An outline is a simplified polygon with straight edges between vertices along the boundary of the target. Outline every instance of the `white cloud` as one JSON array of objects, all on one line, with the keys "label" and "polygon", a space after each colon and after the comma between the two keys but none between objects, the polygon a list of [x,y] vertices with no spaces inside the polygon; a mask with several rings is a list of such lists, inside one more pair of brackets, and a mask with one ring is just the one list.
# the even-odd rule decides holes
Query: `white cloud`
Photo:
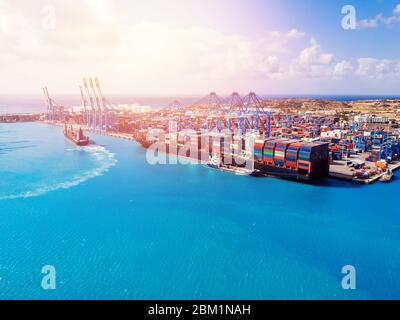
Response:
[{"label": "white cloud", "polygon": [[349,61],[341,61],[334,66],[333,72],[333,76],[335,79],[339,79],[339,80],[351,75],[354,70],[354,68],[351,62]]},{"label": "white cloud", "polygon": [[378,21],[375,19],[365,19],[357,22],[357,27],[361,29],[376,28],[378,27]]},{"label": "white cloud", "polygon": [[310,79],[314,78],[319,79],[330,80],[359,79],[378,79],[400,77],[400,60],[380,59],[370,58],[360,58],[355,61],[351,59],[336,61],[334,54],[324,51],[320,44],[316,39],[312,38],[309,46],[301,51],[296,58],[293,59],[288,69],[281,71],[287,78],[304,79],[308,78]]},{"label": "white cloud", "polygon": [[378,59],[367,57],[369,58],[362,58],[358,59],[358,67],[355,73],[359,76],[374,79],[381,79],[385,77],[396,77],[400,75],[399,70],[400,72],[400,65],[399,61],[392,60],[386,59]]},{"label": "white cloud", "polygon": [[323,52],[319,43],[313,38],[311,41],[311,45],[310,47],[303,50],[300,54],[298,59],[300,64],[303,65],[307,66],[312,65],[327,65],[331,63],[333,59],[333,54],[325,53]]},{"label": "white cloud", "polygon": [[285,33],[286,32],[273,31],[269,32],[269,35],[272,37],[286,41],[292,39],[300,39],[304,37],[305,35],[305,33],[300,31],[296,29],[292,29],[287,32]]},{"label": "white cloud", "polygon": [[371,19],[367,19],[359,20],[357,24],[357,27],[361,29],[376,28],[380,26],[381,24],[386,26],[389,27],[400,22],[400,4],[397,4],[393,11],[393,15],[389,16],[386,16],[381,13]]},{"label": "white cloud", "polygon": [[[23,0],[0,0],[0,60],[3,75],[0,79],[0,89],[8,91],[24,88],[40,91],[41,86],[48,83],[61,92],[67,83],[71,84],[72,90],[76,90],[76,82],[84,75],[97,75],[104,79],[111,91],[120,92],[160,93],[171,92],[206,92],[211,89],[230,91],[237,86],[253,89],[254,84],[261,86],[265,81],[288,80],[299,82],[326,80],[341,80],[354,77],[380,79],[398,74],[399,65],[396,61],[343,57],[335,60],[335,55],[324,50],[315,38],[307,45],[304,33],[295,28],[288,31],[271,31],[254,38],[238,34],[220,32],[211,28],[169,25],[158,22],[122,21],[115,14],[114,2],[110,0],[86,0],[81,3],[78,10],[66,0],[56,1],[57,25],[55,30],[44,30],[42,24],[41,7],[47,4],[47,0],[37,0],[30,2]],[[381,16],[378,23],[392,23],[390,19]],[[400,10],[400,6],[395,9],[396,16]]]},{"label": "white cloud", "polygon": [[321,77],[327,77],[331,76],[333,71],[334,55],[330,53],[325,53],[316,39],[312,38],[309,47],[302,50],[298,56],[298,57],[293,60],[291,66],[291,73],[308,77],[316,78]]},{"label": "white cloud", "polygon": [[198,77],[211,75],[215,77],[236,76],[248,77],[267,76],[272,73],[279,71],[279,61],[276,55],[269,54],[267,45],[258,43],[240,35],[232,34],[225,34],[211,29],[201,28],[175,28],[153,23],[145,23],[132,26],[123,33],[115,50],[118,57],[129,65],[132,70],[141,73],[151,72],[155,75],[162,73],[168,73],[172,75],[187,74],[194,74]]},{"label": "white cloud", "polygon": [[302,39],[305,37],[305,33],[298,30],[294,28],[286,32],[275,31],[271,31],[267,33],[266,37],[261,39],[261,43],[269,53],[274,54],[287,54],[291,52],[290,48],[288,44]]},{"label": "white cloud", "polygon": [[[229,34],[202,27],[176,27],[154,22],[131,21],[127,23],[121,22],[111,13],[115,12],[112,0],[84,0],[78,10],[67,1],[56,2],[57,23],[55,30],[46,30],[42,28],[41,8],[47,3],[43,0],[39,0],[33,4],[20,0],[0,0],[1,10],[8,18],[0,30],[0,62],[18,63],[20,73],[26,71],[33,75],[40,66],[42,70],[53,69],[56,64],[64,76],[101,70],[105,73],[113,74],[128,81],[145,83],[149,86],[156,79],[163,81],[177,79],[188,82],[188,79],[232,79],[275,78],[281,71],[280,53],[289,51],[290,41],[303,38],[305,34],[295,29],[284,32],[271,32],[261,39],[253,39],[237,34]],[[53,81],[52,75],[48,73],[49,81]],[[15,75],[10,75],[9,80],[10,84]]]}]

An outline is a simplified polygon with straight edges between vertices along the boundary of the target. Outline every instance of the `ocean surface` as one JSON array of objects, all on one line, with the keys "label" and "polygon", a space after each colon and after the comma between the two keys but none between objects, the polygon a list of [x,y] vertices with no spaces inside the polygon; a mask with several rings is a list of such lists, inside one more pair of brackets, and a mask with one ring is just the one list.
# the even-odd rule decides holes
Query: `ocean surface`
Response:
[{"label": "ocean surface", "polygon": [[[361,186],[331,180],[319,185],[310,185],[269,178],[240,177],[206,168],[200,165],[149,165],[146,160],[146,151],[134,142],[110,137],[91,135],[98,145],[79,149],[64,138],[61,128],[39,123],[0,124],[0,299],[297,299],[400,299],[400,218],[397,195],[400,185],[399,175],[392,183]],[[343,291],[341,268],[351,264],[357,269],[357,291]],[[41,270],[44,265],[53,265],[57,272],[57,290],[43,291]]]}]

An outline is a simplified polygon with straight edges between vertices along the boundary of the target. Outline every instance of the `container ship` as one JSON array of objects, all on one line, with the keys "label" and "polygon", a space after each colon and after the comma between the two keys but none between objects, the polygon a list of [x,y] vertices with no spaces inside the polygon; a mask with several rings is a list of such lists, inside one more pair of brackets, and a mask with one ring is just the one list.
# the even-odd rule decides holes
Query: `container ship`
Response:
[{"label": "container ship", "polygon": [[264,140],[256,140],[254,148],[254,154],[255,168],[264,174],[292,180],[307,181],[311,181],[320,180],[328,177],[330,165],[329,154],[329,144],[318,142],[310,143],[302,141],[289,140],[285,139],[275,139],[272,138]]},{"label": "container ship", "polygon": [[66,124],[64,127],[64,133],[65,137],[74,143],[78,146],[86,146],[90,144],[90,140],[88,136],[85,136],[82,129],[81,128],[78,130],[77,131],[72,128],[74,127],[68,127]]},{"label": "container ship", "polygon": [[[182,136],[178,133],[169,134],[164,136],[162,141],[157,141],[153,138],[149,140],[143,132],[135,137],[144,148],[149,148],[153,143],[157,142],[159,146],[163,146],[164,152],[168,154],[181,155],[197,160],[201,160],[213,158],[219,158],[221,163],[218,167],[236,168],[240,169],[245,167],[244,163],[251,163],[253,171],[257,172],[257,176],[271,176],[291,180],[309,182],[325,179],[329,176],[330,161],[329,150],[329,143],[317,142],[312,143],[299,140],[292,140],[281,138],[271,138],[255,140],[253,150],[247,151],[243,146],[249,145],[247,138],[243,138],[240,142],[233,143],[233,137],[220,134],[212,133],[206,134],[197,132],[196,136]],[[196,150],[195,154],[190,152],[191,145],[195,151]]]}]

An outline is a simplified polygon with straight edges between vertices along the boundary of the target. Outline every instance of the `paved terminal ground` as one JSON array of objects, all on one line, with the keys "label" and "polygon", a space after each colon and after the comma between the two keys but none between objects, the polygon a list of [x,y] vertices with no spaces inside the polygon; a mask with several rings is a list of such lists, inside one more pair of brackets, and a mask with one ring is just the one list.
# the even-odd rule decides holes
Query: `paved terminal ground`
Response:
[{"label": "paved terminal ground", "polygon": [[[330,166],[330,177],[339,179],[352,181],[365,184],[370,184],[379,180],[386,172],[379,173],[367,179],[361,179],[356,177],[355,175],[358,170],[353,167],[347,165],[348,161],[352,161],[354,163],[365,163],[365,168],[377,169],[374,162],[364,160],[370,155],[367,153],[362,153],[357,155],[352,155],[351,157],[344,160],[335,160]],[[394,171],[400,168],[400,162],[394,162],[389,165],[389,169]]]}]

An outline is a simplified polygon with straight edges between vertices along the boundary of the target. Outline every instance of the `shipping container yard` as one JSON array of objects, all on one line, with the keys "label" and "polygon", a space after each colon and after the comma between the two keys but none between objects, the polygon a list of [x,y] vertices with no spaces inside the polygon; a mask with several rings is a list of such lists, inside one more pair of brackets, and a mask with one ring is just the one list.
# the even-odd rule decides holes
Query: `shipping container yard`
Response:
[{"label": "shipping container yard", "polygon": [[[270,176],[292,180],[311,182],[329,178],[342,179],[367,184],[380,180],[384,182],[390,181],[394,170],[399,169],[400,141],[400,132],[398,128],[397,113],[400,101],[392,100],[389,109],[386,104],[385,115],[379,112],[382,101],[369,101],[364,109],[359,106],[365,105],[365,101],[344,102],[313,99],[288,99],[272,100],[262,99],[252,92],[244,97],[235,92],[224,99],[213,92],[195,103],[185,106],[175,100],[164,108],[135,111],[111,103],[103,96],[99,79],[83,79],[83,84],[80,88],[81,106],[68,107],[56,103],[50,96],[47,88],[43,89],[46,101],[47,113],[40,116],[42,121],[53,124],[78,126],[86,131],[135,140],[145,148],[156,146],[158,151],[171,155],[190,158],[219,169],[243,175],[243,168],[249,169],[249,175],[258,176]],[[374,107],[376,112],[370,113]]]}]

